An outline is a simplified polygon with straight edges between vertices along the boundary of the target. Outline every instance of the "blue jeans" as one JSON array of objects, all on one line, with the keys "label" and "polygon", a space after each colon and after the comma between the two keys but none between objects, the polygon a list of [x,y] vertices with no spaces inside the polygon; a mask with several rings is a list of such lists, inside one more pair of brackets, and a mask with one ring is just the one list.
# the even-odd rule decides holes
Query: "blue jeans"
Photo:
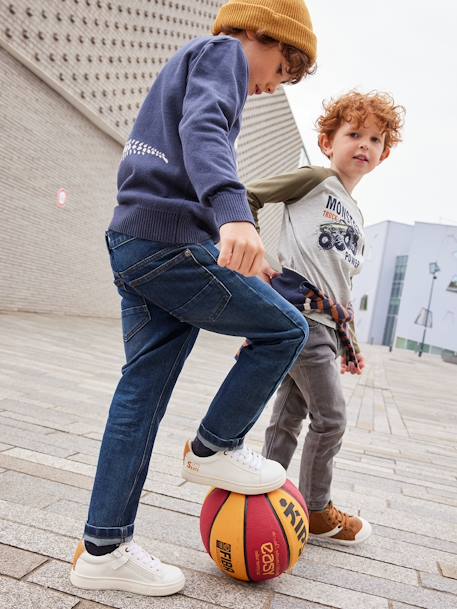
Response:
[{"label": "blue jeans", "polygon": [[218,333],[249,338],[251,345],[243,350],[214,398],[197,432],[199,439],[213,450],[233,449],[242,445],[244,437],[254,424],[271,396],[303,348],[308,336],[308,327],[304,317],[269,286],[257,278],[247,278],[217,265],[218,250],[212,242],[179,245],[152,242],[109,231],[106,236],[115,282],[121,296],[122,321],[126,362],[112,401],[101,447],[84,538],[101,546],[128,541],[133,535],[134,522],[157,431],[180,371],[195,342],[200,328]]}]

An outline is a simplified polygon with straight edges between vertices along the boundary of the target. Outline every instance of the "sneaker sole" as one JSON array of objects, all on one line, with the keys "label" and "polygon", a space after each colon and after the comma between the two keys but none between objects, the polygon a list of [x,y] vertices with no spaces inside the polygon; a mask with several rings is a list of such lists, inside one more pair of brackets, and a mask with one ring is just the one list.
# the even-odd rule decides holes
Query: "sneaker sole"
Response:
[{"label": "sneaker sole", "polygon": [[72,569],[70,576],[70,580],[73,586],[83,589],[90,590],[110,590],[123,591],[150,596],[166,596],[174,594],[182,590],[185,584],[185,580],[184,576],[175,582],[159,585],[150,585],[142,583],[133,582],[129,580],[123,580],[111,578],[92,578],[85,576],[80,576]]},{"label": "sneaker sole", "polygon": [[182,477],[186,480],[194,483],[222,489],[231,492],[248,495],[257,495],[267,493],[276,490],[284,485],[286,481],[286,473],[267,484],[253,486],[234,483],[224,480],[217,480],[219,479],[201,476],[183,466],[182,471]]}]

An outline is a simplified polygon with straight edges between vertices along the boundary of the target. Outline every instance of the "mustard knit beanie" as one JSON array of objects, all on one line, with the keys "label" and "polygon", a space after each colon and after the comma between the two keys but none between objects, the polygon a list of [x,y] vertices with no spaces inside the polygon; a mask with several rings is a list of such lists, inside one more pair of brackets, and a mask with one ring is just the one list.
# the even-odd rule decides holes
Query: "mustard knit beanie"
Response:
[{"label": "mustard knit beanie", "polygon": [[317,42],[308,10],[303,0],[229,0],[219,11],[213,26],[213,34],[218,35],[224,27],[228,27],[245,30],[259,31],[282,43],[291,45],[305,52],[309,57],[311,64],[315,63]]}]

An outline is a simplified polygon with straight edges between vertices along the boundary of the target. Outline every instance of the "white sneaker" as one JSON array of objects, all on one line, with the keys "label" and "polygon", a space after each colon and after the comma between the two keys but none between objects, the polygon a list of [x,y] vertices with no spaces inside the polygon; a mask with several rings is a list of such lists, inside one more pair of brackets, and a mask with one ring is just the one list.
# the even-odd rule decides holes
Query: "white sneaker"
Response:
[{"label": "white sneaker", "polygon": [[74,556],[70,577],[70,581],[74,586],[85,589],[98,590],[118,590],[152,596],[164,596],[173,594],[184,588],[185,578],[181,570],[177,567],[165,564],[153,557],[133,541],[121,544],[117,549],[110,553],[102,556],[93,556],[85,550],[84,541],[80,542]]},{"label": "white sneaker", "polygon": [[265,458],[259,454],[244,446],[237,449],[218,452],[208,457],[199,457],[193,453],[190,441],[187,441],[184,450],[182,473],[183,478],[194,483],[203,484],[243,494],[253,495],[266,493],[281,487],[286,482],[286,472],[280,463]]}]

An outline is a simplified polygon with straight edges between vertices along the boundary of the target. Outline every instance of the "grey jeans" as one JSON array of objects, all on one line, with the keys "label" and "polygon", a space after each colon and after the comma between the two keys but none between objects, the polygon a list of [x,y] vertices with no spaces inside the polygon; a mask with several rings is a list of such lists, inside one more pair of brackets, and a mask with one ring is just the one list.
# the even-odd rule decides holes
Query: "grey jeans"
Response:
[{"label": "grey jeans", "polygon": [[301,459],[299,482],[299,488],[311,511],[321,511],[330,500],[330,491],[332,479],[333,459],[340,449],[346,425],[346,407],[340,379],[340,373],[336,359],[339,353],[339,340],[335,330],[313,320],[308,320],[310,328],[309,339],[295,364],[280,386],[273,408],[273,413],[265,434],[263,456],[280,462],[287,469],[298,443],[298,438],[305,419],[309,415],[309,427],[304,442]]}]

